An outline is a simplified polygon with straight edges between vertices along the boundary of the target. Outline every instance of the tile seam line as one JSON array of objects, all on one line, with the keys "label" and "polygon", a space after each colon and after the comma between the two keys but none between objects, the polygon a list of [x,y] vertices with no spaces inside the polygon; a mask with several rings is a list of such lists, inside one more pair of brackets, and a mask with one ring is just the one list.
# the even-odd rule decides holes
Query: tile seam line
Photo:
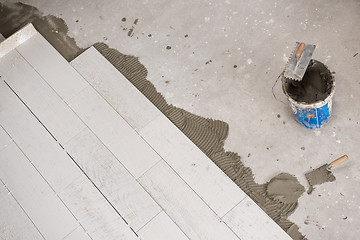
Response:
[{"label": "tile seam line", "polygon": [[[198,197],[211,209],[220,220],[222,220],[223,217],[234,208],[242,201],[247,197],[247,195],[237,203],[221,217],[217,214],[209,204],[197,193],[183,177],[181,177],[179,173],[164,159],[166,157],[159,154],[148,141],[140,134],[139,135],[153,150],[161,159],[157,162],[150,168],[144,173],[135,180],[139,181],[137,180],[146,173],[156,165],[162,160],[180,177],[182,181],[183,181],[189,186],[191,190],[195,192]],[[174,127],[180,131],[182,134],[183,132],[179,129],[170,121],[173,127]],[[194,147],[203,153],[198,147],[194,144]],[[193,142],[185,135],[184,135],[188,141]],[[220,170],[223,173],[220,168],[219,168],[215,165],[219,171]],[[212,162],[212,160],[206,156],[208,159],[209,160]],[[224,176],[228,178],[228,176],[226,175]],[[167,153],[170,154],[171,152]],[[165,115],[164,116],[167,118]]]},{"label": "tile seam line", "polygon": [[[150,120],[143,126],[139,129],[137,129],[130,124],[112,105],[106,98],[104,98],[102,94],[79,72],[72,64],[72,63],[76,58],[70,62],[69,63],[70,66],[87,82],[98,94],[118,115],[140,136],[139,131],[149,124],[152,121],[161,114],[162,114],[160,110],[149,101],[139,90],[132,85],[135,89],[137,91],[156,108],[159,112],[154,118]],[[107,59],[103,57],[103,55],[95,49],[101,56],[103,58],[109,63],[110,63]],[[124,77],[131,85],[131,82],[124,76]],[[79,92],[79,93],[86,89],[88,86]],[[66,103],[70,101],[71,100],[67,100]],[[122,75],[122,73],[120,72],[118,73]],[[70,99],[72,99],[76,96],[74,96]],[[90,46],[88,49],[91,48]],[[86,51],[85,49],[84,54]],[[112,64],[111,67],[113,67]]]},{"label": "tile seam line", "polygon": [[[91,183],[102,196],[110,206],[120,217],[127,225],[135,234],[136,235],[137,235],[132,229],[132,228],[129,224],[122,216],[119,212],[110,201],[102,192],[84,171],[80,167],[76,162],[72,156],[67,152],[65,151],[66,153],[69,157],[76,165],[85,176]],[[81,176],[80,177],[76,179],[76,180],[80,178]],[[68,185],[69,186],[71,183]],[[59,194],[61,193],[60,191]]]},{"label": "tile seam line", "polygon": [[154,200],[159,207],[160,207],[162,211],[161,211],[152,218],[141,227],[137,232],[141,231],[141,229],[142,229],[147,225],[154,219],[159,215],[162,213],[160,212],[164,212],[164,214],[166,214],[169,218],[178,228],[186,237],[190,240],[190,239],[187,235],[180,227],[168,214],[164,209],[162,209],[160,205]]},{"label": "tile seam line", "polygon": [[164,210],[161,208],[161,211],[154,216],[147,222],[136,231],[137,233],[143,228],[150,222],[155,218],[162,212],[164,212],[166,214]]},{"label": "tile seam line", "polygon": [[[191,239],[183,230],[176,222],[162,207],[153,197],[143,186],[139,181],[138,179],[141,177],[145,176],[145,175],[149,170],[153,168],[162,161],[164,161],[164,163],[168,165],[168,164],[165,160],[161,158],[161,160],[156,163],[143,174],[137,179],[135,179],[139,184],[150,196],[162,210],[180,230],[180,231],[184,233],[184,234],[189,240]],[[147,222],[147,223],[138,230],[139,231],[149,223],[150,221]],[[162,212],[160,211],[158,214],[151,219],[152,220],[158,215]],[[170,165],[169,167],[177,174],[171,167]],[[179,178],[182,180],[184,180],[181,177]],[[193,190],[192,188],[189,189]],[[186,181],[185,183],[187,184]]]},{"label": "tile seam line", "polygon": [[[49,130],[35,114],[29,107],[20,97],[14,90],[7,82],[4,78],[3,80],[4,82],[8,87],[15,95],[28,110],[45,129],[51,136],[55,141],[55,142],[59,143],[59,142],[55,137]],[[12,137],[11,139],[13,139]]]},{"label": "tile seam line", "polygon": [[[160,162],[163,160],[160,155],[160,159],[144,173],[136,179],[129,171],[128,169],[124,167],[130,174],[136,182],[145,192],[156,204],[161,210],[154,216],[140,227],[136,232],[137,233],[143,228],[152,220],[157,216],[163,211],[176,225],[179,229],[183,232],[183,231],[174,221],[166,212],[162,207],[153,197],[143,186],[138,180],[141,177],[147,172]],[[122,164],[117,158],[116,159]],[[110,150],[109,151],[113,154]],[[188,237],[185,233],[184,234]]]},{"label": "tile seam line", "polygon": [[[213,213],[218,219],[221,222],[219,223],[223,222],[222,218],[210,207],[208,203],[206,203],[204,199],[185,181],[179,174],[166,160],[161,157],[161,160],[156,163],[137,179],[135,180],[138,181],[141,186],[142,186],[138,179],[144,176],[149,171],[162,161],[179,177],[196,195]],[[234,233],[236,237],[240,239],[240,237],[230,228],[226,225],[226,227]],[[164,212],[168,215],[158,202],[154,199],[161,208],[162,209],[164,210]],[[169,216],[172,221],[182,230],[175,222],[170,216]],[[148,191],[144,188],[147,193]],[[148,194],[151,196],[149,192]],[[235,207],[237,205],[236,203]],[[185,235],[188,237],[186,234]]]},{"label": "tile seam line", "polygon": [[71,234],[75,231],[76,231],[77,228],[80,227],[82,228],[88,237],[92,240],[93,240],[93,239],[83,227],[84,226],[80,225],[78,227],[73,230],[67,235],[61,240],[63,240],[69,236],[71,235],[69,234]]},{"label": "tile seam line", "polygon": [[245,197],[236,204],[234,205],[236,206],[234,206],[221,217],[221,220],[224,221],[223,218],[228,214],[234,209],[242,202],[247,198],[249,198],[253,201],[250,197],[251,196],[246,195]]},{"label": "tile seam line", "polygon": [[43,239],[46,240],[46,239],[38,228],[26,212],[20,204],[15,197],[11,192],[10,190],[3,181],[1,178],[0,181],[3,185],[3,188],[4,186],[7,192],[7,194],[11,195],[11,197],[15,200],[18,205],[22,210],[33,225],[41,236],[42,236]]},{"label": "tile seam line", "polygon": [[[80,93],[82,92],[90,86],[93,86],[74,68],[68,61],[68,63],[71,67],[72,68],[78,73],[81,78],[85,80],[88,84],[87,86],[86,86],[82,89],[76,94],[75,94],[70,98],[65,100],[64,98],[60,96],[60,95],[46,80],[37,70],[35,66],[34,66],[21,54],[17,48],[14,49],[19,53],[19,54],[32,68],[41,78],[53,91],[61,100],[62,101],[66,104],[67,107],[69,107],[69,106],[68,102],[75,97]],[[13,91],[16,95],[15,91]],[[82,119],[78,117],[80,120]],[[101,96],[100,93],[99,95]]]},{"label": "tile seam line", "polygon": [[16,52],[28,63],[37,74],[38,75],[39,75],[44,82],[51,88],[62,101],[66,103],[65,101],[59,94],[45,79],[37,70],[35,66],[34,66],[21,54],[17,48],[15,48]]},{"label": "tile seam line", "polygon": [[[228,212],[223,216],[223,218],[246,199],[248,198],[250,201],[254,203],[254,205],[255,205],[260,208],[259,210],[264,213],[267,218],[268,216],[268,220],[265,221],[267,222],[273,222],[278,228],[279,226],[280,231],[286,232],[284,233],[288,235],[289,235],[286,231],[281,228],[267,213],[249,196],[247,195],[246,197],[237,204]],[[231,228],[224,219],[223,222],[230,228]],[[277,237],[275,238],[281,240],[278,236],[277,234],[273,236]],[[268,228],[267,228],[265,229],[270,229]]]},{"label": "tile seam line", "polygon": [[[69,104],[69,109],[71,109],[78,118],[85,124],[86,128],[77,134],[65,144],[64,149],[63,149],[71,158],[78,167],[89,179],[97,189],[107,200],[110,204],[110,202],[104,195],[92,180],[87,175],[83,169],[78,165],[74,158],[73,159],[71,155],[66,149],[66,144],[70,142],[73,139],[84,131],[88,129],[99,141],[109,152],[121,165],[133,179],[145,192],[160,208],[163,212],[163,210],[159,204],[153,198],[143,187],[137,180],[134,176],[123,164],[114,154],[108,147],[93,131],[77,114],[71,107]],[[112,206],[116,211],[129,226],[130,228],[130,225],[120,214],[115,207],[111,204]],[[145,226],[148,222],[147,221],[138,231],[132,230],[137,233],[141,228]],[[160,157],[159,161],[154,164],[151,168],[155,165],[160,161],[163,159],[159,156]],[[156,214],[157,215],[162,211]]]},{"label": "tile seam line", "polygon": [[[83,122],[86,127],[78,133],[67,142],[64,145],[64,150],[67,154],[68,153],[66,149],[66,145],[72,140],[84,131],[85,131],[88,129],[101,143],[111,154],[126,170],[133,178],[135,181],[136,179],[134,176],[114,154],[108,147],[95,133],[80,117],[72,108],[71,105],[68,105],[70,110]],[[159,161],[154,164],[154,165],[160,161],[161,161],[161,156],[160,156],[156,153],[160,158]],[[147,142],[145,143],[148,145],[149,145]]]},{"label": "tile seam line", "polygon": [[[0,124],[1,127],[11,139],[12,141],[15,145],[21,152],[24,156],[29,162],[29,163],[38,173],[45,182],[50,188],[56,196],[62,203],[65,207],[79,224],[83,228],[84,228],[80,222],[68,207],[63,201],[55,190],[49,183],[41,173],[36,167],[33,163],[23,151],[20,147],[7,131],[6,131],[4,127]],[[26,212],[22,207],[20,204],[19,204],[26,214],[28,216]],[[6,187],[10,192],[11,194],[11,190],[7,187]],[[74,180],[74,181],[80,177],[82,176],[80,176]],[[60,193],[63,189],[58,192]],[[17,201],[15,198],[15,197],[13,198]],[[70,182],[69,186],[71,184]],[[5,186],[7,185],[5,184],[4,184]],[[66,185],[65,189],[67,187]],[[3,180],[2,182],[4,183]]]}]

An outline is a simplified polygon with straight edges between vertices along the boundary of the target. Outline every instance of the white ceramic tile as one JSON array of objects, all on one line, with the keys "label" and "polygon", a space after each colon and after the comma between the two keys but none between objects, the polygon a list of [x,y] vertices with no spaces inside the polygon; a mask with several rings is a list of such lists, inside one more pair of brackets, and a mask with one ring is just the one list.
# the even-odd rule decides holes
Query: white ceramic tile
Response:
[{"label": "white ceramic tile", "polygon": [[223,217],[223,221],[242,239],[261,240],[265,239],[272,240],[291,240],[291,237],[280,228],[251,198],[247,197],[233,209],[227,214]]},{"label": "white ceramic tile", "polygon": [[78,226],[78,227],[63,239],[64,240],[91,240],[90,236],[89,236],[83,228],[82,226]]},{"label": "white ceramic tile", "polygon": [[138,134],[113,108],[90,86],[89,86],[70,101],[69,105],[76,113],[115,156],[135,178],[139,177],[153,165],[160,160],[160,156],[141,138]]},{"label": "white ceramic tile", "polygon": [[20,205],[43,236],[47,239],[62,239],[77,227],[78,223],[70,212],[61,201],[55,193],[34,167],[15,144],[15,142],[0,150],[0,178]]},{"label": "white ceramic tile", "polygon": [[180,178],[168,164],[163,161],[161,161],[143,175],[138,180],[140,183],[159,204],[162,208],[187,236],[191,239],[239,239],[221,220],[197,194]]},{"label": "white ceramic tile", "polygon": [[101,194],[94,186],[86,176],[82,176],[71,184],[61,192],[59,195],[65,204],[84,228],[92,239],[106,240],[107,239],[137,239],[135,234],[116,211],[111,206]]},{"label": "white ceramic tile", "polygon": [[56,141],[52,137],[24,105],[18,100],[8,108],[0,113],[0,123],[7,132],[25,154],[54,190],[58,192],[80,176],[82,173],[76,165]]},{"label": "white ceramic tile", "polygon": [[0,150],[5,147],[13,141],[11,139],[1,126],[1,122],[0,124]]},{"label": "white ceramic tile", "polygon": [[109,103],[131,126],[137,130],[139,130],[161,113],[142,93],[138,90],[109,62],[93,47],[91,47],[71,62],[72,66],[79,71],[79,72]]},{"label": "white ceramic tile", "polygon": [[125,168],[88,128],[83,131],[65,145],[65,149],[97,187],[112,204],[131,227],[136,231],[142,227],[162,210],[151,197],[139,184],[129,172]]},{"label": "white ceramic tile", "polygon": [[2,77],[26,104],[37,117],[55,137],[60,143],[64,144],[78,133],[86,127],[77,116],[68,108],[66,104],[56,93],[28,63],[18,52],[14,50],[7,54],[7,55],[0,59],[0,74]]},{"label": "white ceramic tile", "polygon": [[224,215],[237,204],[246,197],[246,194],[229,178],[197,147],[172,123],[162,114],[142,129],[139,133],[154,149],[189,185],[221,218]]},{"label": "white ceramic tile", "polygon": [[16,100],[16,96],[6,84],[3,80],[3,79],[0,75],[0,112],[2,111],[10,105]]},{"label": "white ceramic tile", "polygon": [[138,233],[139,237],[143,240],[157,240],[161,239],[182,240],[187,240],[189,239],[181,230],[170,218],[166,213],[162,211],[160,214],[159,214],[142,228]]},{"label": "white ceramic tile", "polygon": [[45,81],[55,90],[64,101],[67,101],[89,85],[87,81],[62,57],[41,34],[37,33],[30,39],[16,48],[18,51]]},{"label": "white ceramic tile", "polygon": [[36,240],[39,239],[43,239],[43,238],[38,230],[35,226],[31,221],[23,210],[13,197],[7,190],[4,186],[0,180],[0,232],[1,238],[6,239],[32,239]]}]

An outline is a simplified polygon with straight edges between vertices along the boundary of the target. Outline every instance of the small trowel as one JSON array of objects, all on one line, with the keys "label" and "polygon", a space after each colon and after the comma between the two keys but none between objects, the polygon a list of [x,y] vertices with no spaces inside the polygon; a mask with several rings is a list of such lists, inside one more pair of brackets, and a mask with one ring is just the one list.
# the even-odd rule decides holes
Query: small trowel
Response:
[{"label": "small trowel", "polygon": [[310,189],[308,190],[308,194],[312,194],[311,193],[314,189],[313,185],[318,185],[327,182],[331,182],[336,180],[335,176],[332,173],[332,167],[334,167],[348,160],[348,156],[347,155],[343,155],[343,156],[335,160],[329,164],[326,164],[310,172],[305,174],[306,177],[310,185]]},{"label": "small trowel", "polygon": [[311,58],[316,46],[311,44],[308,44],[297,42],[295,46],[295,49],[291,55],[285,68],[284,73],[284,77],[290,79],[297,81],[301,81],[303,77],[311,59]]}]

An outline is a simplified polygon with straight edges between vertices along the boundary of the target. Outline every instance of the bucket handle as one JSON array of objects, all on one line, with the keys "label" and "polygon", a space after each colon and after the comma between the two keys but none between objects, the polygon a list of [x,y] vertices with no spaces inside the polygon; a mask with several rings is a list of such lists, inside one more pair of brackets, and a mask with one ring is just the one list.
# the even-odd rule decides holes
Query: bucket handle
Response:
[{"label": "bucket handle", "polygon": [[274,97],[277,101],[279,101],[284,104],[287,105],[287,104],[277,98],[274,92],[274,89],[278,81],[283,74],[284,74],[285,70],[278,76],[278,77],[275,82],[272,88],[272,92]]}]

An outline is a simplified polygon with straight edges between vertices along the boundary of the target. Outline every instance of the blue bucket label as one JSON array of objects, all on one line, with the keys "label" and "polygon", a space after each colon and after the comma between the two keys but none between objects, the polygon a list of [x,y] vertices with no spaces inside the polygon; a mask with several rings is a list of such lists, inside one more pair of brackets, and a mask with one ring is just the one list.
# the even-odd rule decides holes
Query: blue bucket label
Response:
[{"label": "blue bucket label", "polygon": [[323,103],[325,104],[320,107],[316,108],[304,108],[300,106],[296,106],[296,105],[290,102],[290,105],[293,111],[293,113],[297,121],[302,125],[307,128],[312,129],[318,129],[324,126],[330,120],[332,108],[332,100],[331,98],[327,101]]}]

